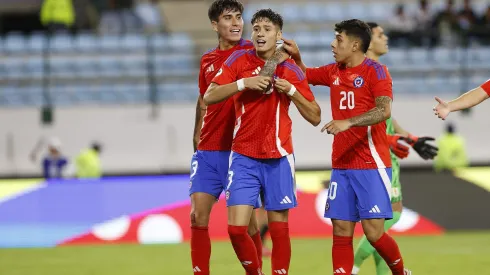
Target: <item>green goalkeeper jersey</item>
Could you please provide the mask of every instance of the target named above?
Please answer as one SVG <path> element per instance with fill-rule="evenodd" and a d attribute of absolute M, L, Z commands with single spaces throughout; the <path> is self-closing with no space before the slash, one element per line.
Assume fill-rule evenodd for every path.
<path fill-rule="evenodd" d="M 402 197 L 401 192 L 401 186 L 399 177 L 400 171 L 400 166 L 397 158 L 395 154 L 391 151 L 390 151 L 392 166 L 392 196 L 391 201 L 392 203 L 396 202 L 401 201 Z M 394 135 L 395 131 L 394 126 L 392 122 L 392 118 L 389 118 L 386 122 L 386 133 L 390 135 Z"/>

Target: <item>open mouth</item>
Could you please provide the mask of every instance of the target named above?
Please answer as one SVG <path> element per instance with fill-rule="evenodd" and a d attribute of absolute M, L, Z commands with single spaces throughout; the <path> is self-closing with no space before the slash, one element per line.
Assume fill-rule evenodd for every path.
<path fill-rule="evenodd" d="M 231 33 L 238 34 L 240 33 L 240 29 L 233 29 L 232 28 Z"/>
<path fill-rule="evenodd" d="M 256 41 L 258 46 L 264 46 L 266 43 L 266 41 L 262 39 L 257 39 Z"/>

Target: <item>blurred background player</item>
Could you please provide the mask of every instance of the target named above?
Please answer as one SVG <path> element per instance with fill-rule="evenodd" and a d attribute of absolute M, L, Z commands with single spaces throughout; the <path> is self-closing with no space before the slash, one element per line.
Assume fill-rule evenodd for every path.
<path fill-rule="evenodd" d="M 393 218 L 390 200 L 391 186 L 391 164 L 388 141 L 386 135 L 386 120 L 391 117 L 392 87 L 391 77 L 386 68 L 365 56 L 371 41 L 371 29 L 364 21 L 353 19 L 340 22 L 335 25 L 335 38 L 331 45 L 335 63 L 317 68 L 307 68 L 302 61 L 298 47 L 294 41 L 284 40 L 285 48 L 300 67 L 305 71 L 309 84 L 330 86 L 331 104 L 333 120 L 321 129 L 334 136 L 332 159 L 332 176 L 326 205 L 325 217 L 332 219 L 333 229 L 333 246 L 332 250 L 333 268 L 335 274 L 351 274 L 354 263 L 353 236 L 356 223 L 360 220 L 366 237 L 388 264 L 394 275 L 412 274 L 405 267 L 397 244 L 384 230 L 384 220 Z"/>
<path fill-rule="evenodd" d="M 445 120 L 449 113 L 465 109 L 470 108 L 479 104 L 490 97 L 490 79 L 480 86 L 470 91 L 469 91 L 456 99 L 446 102 L 438 97 L 434 97 L 439 104 L 433 108 L 434 114 L 443 120 Z"/>
<path fill-rule="evenodd" d="M 68 159 L 62 154 L 61 149 L 61 142 L 57 137 L 53 137 L 48 140 L 41 138 L 36 145 L 32 152 L 30 157 L 32 161 L 36 161 L 37 155 L 40 149 L 41 150 L 46 144 L 47 148 L 47 152 L 42 160 L 42 165 L 43 177 L 46 179 L 62 179 L 65 175 L 65 171 L 67 167 L 68 163 Z"/>
<path fill-rule="evenodd" d="M 437 148 L 425 142 L 435 138 L 430 137 L 423 137 L 419 138 L 412 135 L 401 127 L 393 117 L 386 120 L 386 131 L 390 146 L 390 150 L 392 170 L 391 193 L 391 201 L 393 212 L 393 219 L 386 220 L 384 226 L 386 232 L 400 219 L 403 207 L 402 202 L 402 192 L 400 180 L 400 166 L 397 158 L 406 158 L 409 154 L 409 147 L 398 141 L 407 141 L 424 160 L 433 159 L 437 154 Z M 355 252 L 352 274 L 358 274 L 362 264 L 369 256 L 374 255 L 377 275 L 385 275 L 389 274 L 390 270 L 380 255 L 376 252 L 375 248 L 371 245 L 365 236 L 363 236 Z M 388 39 L 382 27 L 373 22 L 368 22 L 372 32 L 371 42 L 367 53 L 367 57 L 378 62 L 380 57 L 388 53 Z"/>
<path fill-rule="evenodd" d="M 263 89 L 268 88 L 271 82 L 269 77 L 256 76 L 265 64 L 265 61 L 273 57 L 277 42 L 281 39 L 283 23 L 282 16 L 268 8 L 256 12 L 252 18 L 252 38 L 255 50 L 243 50 L 235 52 L 223 65 L 203 97 L 206 104 L 214 104 L 233 96 L 236 120 L 226 196 L 228 209 L 228 233 L 237 256 L 248 274 L 262 274 L 253 242 L 247 234 L 247 225 L 253 212 L 253 206 L 262 190 L 264 194 L 265 208 L 268 212 L 269 231 L 272 241 L 272 274 L 288 274 L 291 255 L 288 220 L 289 210 L 297 205 L 294 180 L 294 160 L 291 133 L 291 120 L 288 113 L 290 102 L 294 103 L 303 117 L 313 125 L 318 125 L 321 119 L 320 108 L 316 102 L 303 73 L 291 60 L 281 63 L 275 72 L 273 86 L 264 93 Z"/>
<path fill-rule="evenodd" d="M 191 206 L 191 255 L 194 274 L 205 275 L 210 274 L 209 265 L 211 250 L 211 244 L 208 229 L 210 213 L 214 204 L 227 184 L 230 152 L 233 138 L 233 129 L 235 121 L 235 112 L 232 98 L 208 107 L 203 103 L 203 96 L 212 80 L 218 72 L 225 61 L 237 50 L 253 48 L 253 44 L 249 41 L 242 39 L 243 25 L 243 5 L 235 0 L 218 0 L 213 2 L 208 11 L 208 16 L 213 29 L 217 33 L 219 43 L 217 47 L 204 54 L 201 59 L 199 78 L 199 94 L 196 107 L 196 116 L 193 139 L 194 153 L 191 164 L 190 186 Z M 248 231 L 255 245 L 261 266 L 262 244 L 254 211 L 250 219 Z M 271 78 L 277 62 L 268 62 L 267 66 L 261 73 L 266 78 Z M 257 196 L 256 208 L 260 206 Z"/>
<path fill-rule="evenodd" d="M 102 169 L 101 165 L 100 156 L 102 149 L 101 145 L 97 142 L 93 142 L 90 147 L 85 149 L 81 151 L 79 155 L 76 157 L 74 162 L 76 171 L 76 177 L 80 179 L 96 179 L 102 177 Z"/>
<path fill-rule="evenodd" d="M 438 139 L 437 143 L 439 147 L 439 153 L 434 162 L 434 168 L 436 172 L 447 171 L 451 171 L 457 168 L 463 168 L 469 166 L 464 138 L 460 135 L 456 133 L 455 126 L 449 122 L 446 126 L 445 131 Z"/>

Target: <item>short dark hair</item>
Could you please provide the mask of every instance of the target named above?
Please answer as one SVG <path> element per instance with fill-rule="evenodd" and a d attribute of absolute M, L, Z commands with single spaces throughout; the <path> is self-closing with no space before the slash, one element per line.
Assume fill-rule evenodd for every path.
<path fill-rule="evenodd" d="M 100 144 L 98 142 L 94 142 L 91 144 L 91 148 L 97 152 L 98 153 L 100 153 L 102 149 Z"/>
<path fill-rule="evenodd" d="M 453 134 L 455 132 L 455 128 L 454 124 L 450 123 L 449 123 L 447 124 L 446 125 L 446 132 L 450 134 Z"/>
<path fill-rule="evenodd" d="M 379 24 L 375 22 L 367 22 L 368 26 L 372 29 L 371 30 L 377 27 L 379 27 Z"/>
<path fill-rule="evenodd" d="M 242 3 L 236 0 L 215 0 L 211 5 L 208 10 L 208 16 L 210 21 L 218 21 L 221 14 L 226 11 L 237 12 L 243 13 L 244 8 Z"/>
<path fill-rule="evenodd" d="M 275 12 L 271 9 L 261 9 L 256 12 L 253 16 L 251 20 L 251 24 L 255 24 L 258 20 L 266 18 L 267 19 L 271 21 L 274 25 L 278 26 L 281 31 L 283 27 L 283 19 L 281 15 L 279 13 Z"/>
<path fill-rule="evenodd" d="M 335 31 L 339 33 L 344 31 L 347 36 L 352 36 L 357 38 L 361 40 L 362 52 L 366 53 L 369 47 L 371 40 L 371 29 L 369 25 L 363 21 L 356 19 L 351 19 L 349 20 L 345 20 L 339 23 L 335 24 Z"/>

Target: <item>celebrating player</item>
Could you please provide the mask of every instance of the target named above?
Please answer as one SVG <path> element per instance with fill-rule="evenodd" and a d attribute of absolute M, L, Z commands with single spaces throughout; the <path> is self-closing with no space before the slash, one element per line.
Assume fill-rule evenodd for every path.
<path fill-rule="evenodd" d="M 261 189 L 264 193 L 265 208 L 268 212 L 269 230 L 272 242 L 272 274 L 288 274 L 291 255 L 288 221 L 288 210 L 297 206 L 294 179 L 294 162 L 291 132 L 292 123 L 288 113 L 290 102 L 294 103 L 302 116 L 314 126 L 320 123 L 320 108 L 316 102 L 303 73 L 291 60 L 281 63 L 276 69 L 273 82 L 270 78 L 257 75 L 265 63 L 274 53 L 277 41 L 281 39 L 283 22 L 282 17 L 270 9 L 256 11 L 252 19 L 252 38 L 255 50 L 240 50 L 231 55 L 221 68 L 204 96 L 205 104 L 214 104 L 233 96 L 236 119 L 226 194 L 228 210 L 228 232 L 238 258 L 248 274 L 262 274 L 253 243 L 246 228 Z M 272 83 L 273 85 L 265 93 L 261 91 Z"/>
<path fill-rule="evenodd" d="M 434 113 L 444 121 L 449 114 L 449 113 L 465 109 L 470 108 L 479 104 L 490 97 L 490 79 L 480 86 L 462 95 L 456 99 L 446 102 L 438 97 L 434 97 L 439 104 L 433 108 Z"/>
<path fill-rule="evenodd" d="M 191 164 L 191 183 L 190 192 L 192 208 L 191 213 L 191 255 L 194 273 L 201 275 L 210 275 L 209 264 L 211 252 L 211 245 L 208 230 L 209 216 L 214 203 L 226 186 L 235 117 L 234 113 L 233 100 L 227 100 L 215 105 L 207 107 L 203 102 L 203 96 L 212 80 L 225 60 L 237 50 L 253 48 L 253 44 L 249 41 L 241 39 L 243 24 L 242 14 L 244 5 L 235 0 L 217 0 L 210 7 L 208 13 L 213 29 L 217 32 L 219 39 L 219 46 L 202 55 L 199 79 L 200 94 L 197 101 L 196 112 L 196 122 L 194 130 L 194 153 Z M 250 219 L 249 233 L 256 247 L 261 265 L 262 246 L 254 211 Z M 278 63 L 277 61 L 269 60 L 260 74 L 271 77 Z"/>
<path fill-rule="evenodd" d="M 386 232 L 400 219 L 403 207 L 402 200 L 401 186 L 399 177 L 400 167 L 397 158 L 406 158 L 409 154 L 409 147 L 398 141 L 402 140 L 412 145 L 415 151 L 424 159 L 433 159 L 437 154 L 437 148 L 425 142 L 434 139 L 430 137 L 417 137 L 412 135 L 401 127 L 394 118 L 389 118 L 386 122 L 388 140 L 390 144 L 391 161 L 392 169 L 392 179 L 391 183 L 392 191 L 391 201 L 393 213 L 393 219 L 385 221 L 384 226 Z M 355 251 L 354 260 L 354 266 L 351 274 L 358 274 L 362 264 L 369 256 L 374 255 L 376 266 L 376 275 L 385 275 L 389 274 L 389 268 L 379 254 L 375 250 L 375 249 L 369 242 L 364 235 Z M 367 57 L 375 61 L 388 52 L 388 38 L 385 34 L 383 28 L 373 21 L 367 24 L 371 27 L 372 35 L 370 46 L 367 52 Z"/>
<path fill-rule="evenodd" d="M 366 237 L 390 267 L 393 275 L 412 274 L 404 268 L 403 260 L 396 242 L 384 232 L 384 220 L 393 218 L 390 200 L 391 186 L 391 164 L 388 141 L 386 135 L 386 120 L 391 117 L 392 81 L 387 68 L 365 56 L 371 41 L 370 27 L 362 21 L 353 19 L 340 22 L 335 25 L 336 36 L 331 45 L 336 63 L 316 68 L 306 68 L 301 59 L 300 52 L 294 41 L 284 40 L 285 48 L 300 67 L 305 71 L 309 84 L 330 86 L 331 104 L 333 120 L 325 125 L 321 130 L 334 135 L 332 159 L 332 175 L 326 207 L 325 216 L 332 219 L 333 227 L 333 246 L 332 251 L 334 274 L 351 274 L 354 262 L 353 246 L 352 241 L 356 222 L 361 221 Z"/>

